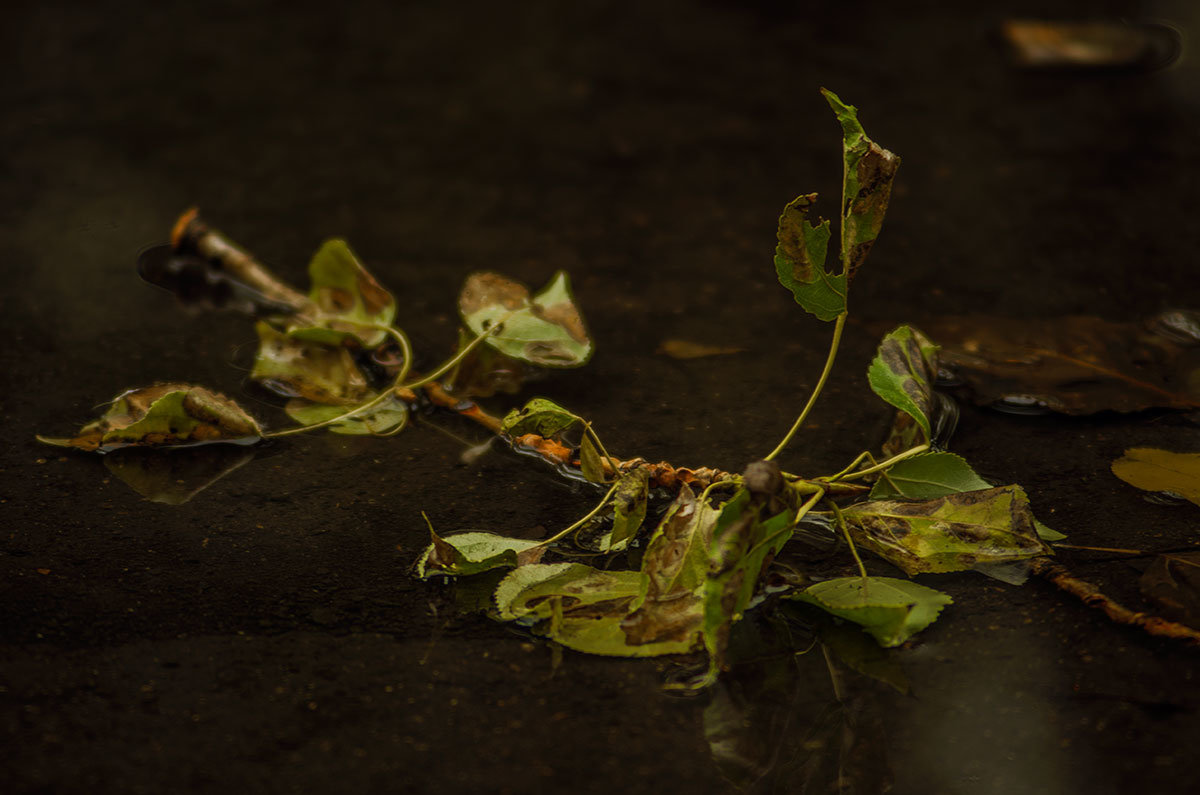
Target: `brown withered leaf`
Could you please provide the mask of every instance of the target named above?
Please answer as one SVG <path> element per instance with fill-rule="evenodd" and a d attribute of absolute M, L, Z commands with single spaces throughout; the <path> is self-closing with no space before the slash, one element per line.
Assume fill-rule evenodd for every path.
<path fill-rule="evenodd" d="M 1194 409 L 1200 406 L 1200 344 L 1180 331 L 1177 321 L 1195 315 L 1186 311 L 1161 314 L 1144 324 L 1109 321 L 1089 316 L 1069 316 L 1047 319 L 976 316 L 950 317 L 924 324 L 927 334 L 940 345 L 940 366 L 962 382 L 965 390 L 977 404 L 1016 409 L 1049 410 L 1072 415 L 1085 415 L 1103 411 L 1131 412 L 1154 408 Z"/>
<path fill-rule="evenodd" d="M 1144 595 L 1157 604 L 1164 617 L 1200 629 L 1200 552 L 1158 555 L 1140 579 L 1139 586 Z"/>

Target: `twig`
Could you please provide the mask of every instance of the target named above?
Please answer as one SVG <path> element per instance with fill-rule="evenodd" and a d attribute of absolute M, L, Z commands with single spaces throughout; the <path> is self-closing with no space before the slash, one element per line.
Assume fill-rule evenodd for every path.
<path fill-rule="evenodd" d="M 1078 578 L 1064 567 L 1047 558 L 1038 558 L 1031 561 L 1030 572 L 1045 579 L 1060 589 L 1079 598 L 1087 605 L 1101 610 L 1116 623 L 1137 627 L 1154 636 L 1183 640 L 1191 644 L 1200 645 L 1200 632 L 1188 626 L 1153 615 L 1130 610 L 1104 594 L 1094 585 Z"/>

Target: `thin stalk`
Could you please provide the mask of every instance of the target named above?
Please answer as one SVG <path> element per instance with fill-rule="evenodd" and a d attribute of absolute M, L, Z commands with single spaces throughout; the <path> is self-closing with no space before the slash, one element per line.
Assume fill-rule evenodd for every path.
<path fill-rule="evenodd" d="M 303 433 L 338 423 L 348 418 L 368 411 L 395 397 L 394 392 L 401 387 L 403 379 L 407 377 L 411 369 L 412 357 L 411 345 L 407 337 L 402 331 L 395 327 L 378 325 L 370 327 L 384 331 L 393 337 L 400 346 L 403 360 L 400 371 L 394 380 L 392 385 L 371 400 L 332 418 L 308 425 L 263 434 L 264 438 L 276 438 Z M 376 435 L 384 436 L 394 435 L 391 431 Z"/>
<path fill-rule="evenodd" d="M 830 501 L 831 508 L 834 515 L 836 524 L 842 532 L 859 569 L 863 582 L 864 594 L 867 587 L 868 581 L 868 575 L 862 560 L 858 553 L 855 545 L 849 533 L 848 527 L 841 510 L 836 504 Z"/>
<path fill-rule="evenodd" d="M 829 482 L 835 482 L 856 479 L 888 469 L 896 463 L 931 449 L 929 444 L 924 444 L 910 449 L 868 468 L 845 474 L 840 473 L 829 478 Z"/>
<path fill-rule="evenodd" d="M 595 446 L 613 471 L 614 478 L 619 477 L 620 471 L 618 465 L 618 461 L 612 456 L 607 451 L 597 435 L 592 428 L 592 424 L 588 421 L 584 421 L 584 428 L 585 432 Z"/>
<path fill-rule="evenodd" d="M 781 452 L 787 446 L 798 431 L 807 417 L 824 386 L 832 369 L 837 354 L 848 313 L 844 312 L 837 317 L 829 351 L 825 365 L 817 383 L 812 392 L 808 401 L 788 433 L 772 452 L 765 456 L 764 460 L 771 460 Z"/>
<path fill-rule="evenodd" d="M 535 546 L 546 546 L 559 540 L 580 528 L 599 513 L 615 492 L 618 484 L 614 483 L 613 485 L 597 504 L 590 512 L 570 526 L 551 537 L 540 542 Z"/>
<path fill-rule="evenodd" d="M 479 335 L 450 359 L 444 363 L 431 373 L 413 382 L 405 384 L 396 383 L 398 388 L 414 389 L 437 380 L 443 375 L 455 367 L 472 351 L 484 342 L 486 338 L 502 327 L 507 316 L 497 323 L 490 329 Z"/>

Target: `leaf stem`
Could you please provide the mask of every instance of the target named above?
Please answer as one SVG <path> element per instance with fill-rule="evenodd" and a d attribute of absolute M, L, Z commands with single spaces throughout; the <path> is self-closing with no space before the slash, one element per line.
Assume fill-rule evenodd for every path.
<path fill-rule="evenodd" d="M 479 335 L 452 357 L 431 373 L 424 376 L 413 382 L 405 384 L 397 383 L 397 388 L 413 389 L 435 381 L 458 365 L 469 353 L 484 342 L 486 338 L 502 327 L 505 317 L 484 333 Z"/>
<path fill-rule="evenodd" d="M 787 446 L 798 431 L 807 417 L 824 386 L 832 369 L 838 351 L 843 330 L 848 316 L 848 312 L 842 312 L 836 320 L 829 351 L 823 370 L 807 402 L 788 433 L 772 452 L 763 458 L 770 461 L 775 457 Z"/>
<path fill-rule="evenodd" d="M 547 546 L 559 540 L 580 528 L 599 513 L 615 492 L 618 484 L 614 483 L 607 492 L 590 512 L 574 523 L 565 529 L 547 539 L 540 542 L 535 546 Z"/>
<path fill-rule="evenodd" d="M 619 477 L 620 473 L 618 462 L 614 457 L 610 455 L 597 435 L 592 428 L 592 423 L 580 417 L 578 418 L 584 422 L 584 430 L 587 435 L 613 471 L 613 478 Z"/>
<path fill-rule="evenodd" d="M 924 452 L 930 449 L 929 443 L 911 448 L 888 459 L 865 469 L 847 473 L 840 473 L 829 478 L 829 482 L 836 482 L 856 479 L 888 469 L 896 463 Z"/>
<path fill-rule="evenodd" d="M 857 564 L 863 583 L 863 590 L 865 594 L 869 582 L 869 578 L 862 560 L 850 535 L 847 524 L 840 508 L 831 500 L 830 505 L 835 518 L 836 523 L 843 534 L 850 550 Z"/>

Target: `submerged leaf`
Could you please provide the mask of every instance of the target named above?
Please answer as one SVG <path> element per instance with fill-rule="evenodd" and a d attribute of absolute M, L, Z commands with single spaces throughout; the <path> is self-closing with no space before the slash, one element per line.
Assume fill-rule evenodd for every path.
<path fill-rule="evenodd" d="M 946 594 L 910 581 L 883 577 L 850 577 L 826 581 L 812 586 L 793 597 L 812 604 L 834 615 L 861 625 L 865 631 L 874 636 L 880 645 L 887 647 L 898 646 L 933 622 L 946 604 L 950 604 L 954 601 Z"/>
<path fill-rule="evenodd" d="M 592 345 L 581 316 L 573 301 L 566 272 L 559 271 L 548 286 L 531 298 L 526 287 L 494 273 L 476 273 L 469 276 L 459 297 L 459 310 L 464 323 L 476 335 L 488 333 L 486 343 L 508 356 L 543 367 L 574 367 L 584 364 L 591 355 Z"/>
<path fill-rule="evenodd" d="M 846 507 L 844 514 L 854 540 L 910 574 L 921 572 L 942 572 L 968 570 L 978 564 L 1005 562 L 1052 554 L 1037 533 L 1027 497 L 1019 486 L 1012 485 L 976 491 L 957 493 L 926 501 L 873 501 Z"/>
<path fill-rule="evenodd" d="M 397 433 L 408 421 L 408 406 L 392 393 L 372 408 L 352 414 L 326 426 L 330 432 L 346 435 L 380 435 Z M 318 424 L 345 415 L 351 408 L 343 405 L 326 405 L 295 399 L 286 404 L 285 411 L 294 421 L 305 426 Z M 375 396 L 368 396 L 364 403 L 373 400 Z"/>
<path fill-rule="evenodd" d="M 231 399 L 202 387 L 185 384 L 169 383 L 128 391 L 114 398 L 110 407 L 100 419 L 83 426 L 75 437 L 64 439 L 37 437 L 45 443 L 103 452 L 130 445 L 149 446 L 167 446 L 226 441 L 251 442 L 261 438 L 262 432 L 256 421 Z"/>
<path fill-rule="evenodd" d="M 1155 602 L 1159 609 L 1166 618 L 1200 629 L 1200 552 L 1158 555 L 1139 581 L 1140 589 L 1145 596 Z"/>
<path fill-rule="evenodd" d="M 370 393 L 366 379 L 355 363 L 349 350 L 341 346 L 330 346 L 278 331 L 265 322 L 260 322 L 255 326 L 261 343 L 250 377 L 276 393 L 326 405 L 347 406 L 362 403 Z"/>
<path fill-rule="evenodd" d="M 936 452 L 919 455 L 902 461 L 883 472 L 869 494 L 871 499 L 900 498 L 918 500 L 925 500 L 956 493 L 988 489 L 993 486 L 981 478 L 962 457 L 946 452 Z"/>
<path fill-rule="evenodd" d="M 1179 495 L 1200 506 L 1200 453 L 1177 453 L 1155 448 L 1132 448 L 1125 451 L 1122 457 L 1111 464 L 1112 472 L 1120 479 L 1142 490 L 1154 492 L 1168 491 Z"/>
<path fill-rule="evenodd" d="M 808 210 L 817 198 L 816 192 L 797 197 L 786 205 L 779 218 L 777 237 L 778 241 L 774 262 L 779 281 L 792 292 L 795 299 L 805 310 L 824 321 L 833 320 L 846 310 L 847 279 L 844 273 L 834 273 L 824 269 L 830 232 L 829 222 L 818 217 L 815 227 L 808 219 Z"/>
<path fill-rule="evenodd" d="M 504 434 L 511 437 L 532 433 L 549 438 L 577 424 L 582 424 L 581 418 L 550 400 L 543 398 L 533 398 L 521 409 L 513 409 L 502 419 L 500 431 Z"/>
<path fill-rule="evenodd" d="M 843 270 L 847 283 L 853 279 L 869 252 L 882 227 L 900 159 L 893 153 L 879 146 L 867 137 L 857 117 L 857 108 L 844 103 L 832 92 L 822 88 L 822 93 L 830 104 L 843 128 L 843 156 L 844 166 L 843 197 L 842 256 Z"/>
<path fill-rule="evenodd" d="M 1082 416 L 1102 411 L 1132 412 L 1153 408 L 1195 409 L 1200 405 L 1200 354 L 1196 348 L 1195 327 L 1180 329 L 1179 321 L 1190 317 L 1189 313 L 1177 311 L 1160 314 L 1147 323 L 1113 322 L 1083 315 L 1046 319 L 975 316 L 945 318 L 929 323 L 925 329 L 941 346 L 939 364 L 964 384 L 962 388 L 975 403 L 1015 412 L 1050 411 Z"/>
<path fill-rule="evenodd" d="M 416 567 L 417 576 L 423 580 L 436 575 L 448 576 L 471 575 L 498 568 L 512 568 L 538 562 L 544 549 L 537 541 L 506 537 L 483 531 L 467 531 L 443 537 L 439 536 L 430 528 L 431 542 L 417 562 Z"/>
<path fill-rule="evenodd" d="M 308 297 L 330 321 L 326 324 L 331 329 L 356 335 L 367 347 L 377 346 L 386 339 L 387 333 L 373 326 L 389 326 L 394 319 L 396 309 L 394 299 L 364 267 L 344 239 L 331 239 L 326 241 L 314 255 L 308 267 L 312 286 Z"/>
<path fill-rule="evenodd" d="M 928 443 L 933 437 L 931 418 L 936 404 L 933 386 L 937 376 L 938 348 L 918 330 L 905 325 L 899 327 L 884 337 L 868 370 L 868 380 L 873 391 L 891 405 L 910 416 L 924 435 L 918 443 Z"/>

